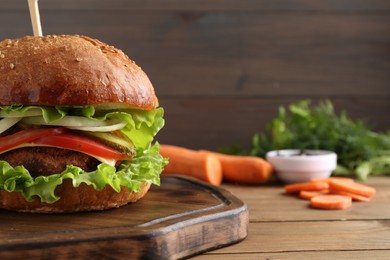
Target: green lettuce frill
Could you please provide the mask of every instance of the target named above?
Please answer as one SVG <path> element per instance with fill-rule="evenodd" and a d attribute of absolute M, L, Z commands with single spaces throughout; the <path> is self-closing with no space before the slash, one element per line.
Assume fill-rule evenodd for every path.
<path fill-rule="evenodd" d="M 122 134 L 126 135 L 133 143 L 136 149 L 136 155 L 130 161 L 123 161 L 117 169 L 109 164 L 102 163 L 98 166 L 96 171 L 90 172 L 85 172 L 81 168 L 74 166 L 69 166 L 61 173 L 33 178 L 28 171 L 22 166 L 12 167 L 5 161 L 0 161 L 0 190 L 4 190 L 10 192 L 18 192 L 22 193 L 26 200 L 31 201 L 34 195 L 40 197 L 42 202 L 53 203 L 60 198 L 54 194 L 56 187 L 62 184 L 65 179 L 71 180 L 74 187 L 78 187 L 82 182 L 92 186 L 97 190 L 101 190 L 107 185 L 111 186 L 114 190 L 119 191 L 122 186 L 126 187 L 131 191 L 140 191 L 141 183 L 146 182 L 159 185 L 160 181 L 160 174 L 167 161 L 159 153 L 159 143 L 152 145 L 154 137 L 160 129 L 164 126 L 163 109 L 159 108 L 149 111 L 133 109 L 125 109 L 117 111 L 107 110 L 95 110 L 94 106 L 67 107 L 23 106 L 15 105 L 13 106 L 0 106 L 0 112 L 5 116 L 10 113 L 17 114 L 20 116 L 26 115 L 32 110 L 41 110 L 43 118 L 47 122 L 52 122 L 68 115 L 85 117 L 96 120 L 104 120 L 117 118 L 126 122 L 126 126 L 120 130 Z"/>
<path fill-rule="evenodd" d="M 0 161 L 0 190 L 4 190 L 10 192 L 20 192 L 25 197 L 27 201 L 32 201 L 34 196 L 39 196 L 42 202 L 53 203 L 60 198 L 54 194 L 56 187 L 62 184 L 65 179 L 71 180 L 74 187 L 78 187 L 82 183 L 91 185 L 97 190 L 101 190 L 107 185 L 111 186 L 113 189 L 119 192 L 122 185 L 132 191 L 139 192 L 142 182 L 148 182 L 158 185 L 160 184 L 160 174 L 163 168 L 167 164 L 167 160 L 159 154 L 159 144 L 157 143 L 145 150 L 138 150 L 136 156 L 130 161 L 124 161 L 117 169 L 107 164 L 103 163 L 98 166 L 96 171 L 90 172 L 84 172 L 81 168 L 73 166 L 69 166 L 61 173 L 48 176 L 41 176 L 33 178 L 27 170 L 22 166 L 13 167 L 4 161 Z"/>

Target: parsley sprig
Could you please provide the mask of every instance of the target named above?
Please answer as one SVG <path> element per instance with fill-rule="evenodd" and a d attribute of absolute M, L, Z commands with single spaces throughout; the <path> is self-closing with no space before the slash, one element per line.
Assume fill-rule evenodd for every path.
<path fill-rule="evenodd" d="M 257 156 L 264 157 L 267 152 L 271 150 L 286 149 L 315 149 L 328 150 L 336 152 L 338 156 L 338 167 L 332 174 L 337 175 L 351 176 L 361 179 L 365 179 L 370 175 L 390 175 L 390 130 L 386 133 L 379 133 L 372 131 L 362 120 L 351 120 L 345 111 L 337 115 L 332 104 L 329 100 L 320 101 L 316 106 L 311 106 L 310 100 L 304 100 L 290 105 L 287 111 L 285 107 L 281 106 L 276 117 L 268 124 L 265 132 L 261 133 L 256 133 L 253 138 L 251 148 L 247 153 Z M 236 146 L 235 153 L 239 152 Z"/>

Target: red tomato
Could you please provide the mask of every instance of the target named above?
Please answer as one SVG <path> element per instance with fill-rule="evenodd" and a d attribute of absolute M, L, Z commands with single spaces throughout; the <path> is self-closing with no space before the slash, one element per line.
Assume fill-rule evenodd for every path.
<path fill-rule="evenodd" d="M 103 157 L 101 158 L 116 160 L 128 160 L 132 157 L 122 153 L 87 137 L 66 133 L 69 131 L 64 128 L 58 127 L 54 127 L 52 128 L 33 128 L 22 130 L 14 134 L 0 137 L 0 153 L 4 152 L 24 144 L 29 144 L 44 145 L 67 149 L 77 151 L 94 156 Z"/>
<path fill-rule="evenodd" d="M 34 144 L 39 144 L 53 146 L 63 148 L 80 152 L 87 154 L 96 156 L 108 159 L 121 160 L 127 160 L 131 159 L 131 156 L 124 154 L 109 147 L 91 139 L 85 137 L 72 134 L 61 134 L 59 135 L 53 135 L 41 137 L 33 141 Z"/>
<path fill-rule="evenodd" d="M 20 145 L 26 143 L 32 142 L 34 140 L 43 136 L 48 136 L 57 135 L 65 132 L 66 130 L 65 128 L 61 128 L 57 127 L 55 128 L 34 128 L 22 130 L 18 132 L 11 135 L 0 137 L 0 152 L 3 152 Z"/>

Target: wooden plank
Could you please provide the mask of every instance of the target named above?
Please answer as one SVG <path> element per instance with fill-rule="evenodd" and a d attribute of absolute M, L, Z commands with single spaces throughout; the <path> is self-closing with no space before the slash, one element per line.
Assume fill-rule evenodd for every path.
<path fill-rule="evenodd" d="M 75 12 L 51 13 L 42 13 L 42 26 L 45 34 L 86 34 L 121 48 L 146 71 L 161 96 L 238 96 L 242 97 L 307 96 L 313 97 L 338 96 L 389 96 L 390 68 L 390 53 L 387 48 L 389 39 L 390 19 L 388 15 L 370 14 L 366 15 L 354 14 L 346 15 L 274 14 L 222 13 L 182 15 L 174 13 L 162 13 L 134 14 L 130 16 L 126 13 L 97 13 Z M 0 38 L 11 38 L 33 33 L 26 13 L 5 13 L 0 16 L 0 24 L 6 24 L 10 21 L 24 21 L 24 26 L 6 26 L 1 31 Z"/>
<path fill-rule="evenodd" d="M 40 5 L 43 10 L 56 10 L 60 9 L 71 10 L 115 10 L 138 11 L 174 10 L 183 11 L 241 11 L 333 11 L 368 11 L 389 10 L 390 6 L 389 2 L 385 0 L 374 0 L 369 2 L 362 0 L 333 0 L 321 1 L 295 0 L 291 1 L 287 0 L 272 1 L 262 0 L 242 0 L 238 1 L 234 0 L 188 0 L 184 1 L 178 0 L 166 0 L 162 1 L 156 0 L 110 0 L 109 2 L 96 0 L 69 0 L 65 1 L 57 0 L 51 0 L 49 1 L 40 1 Z M 3 10 L 21 9 L 26 8 L 27 4 L 22 1 L 6 0 L 2 0 Z"/>
<path fill-rule="evenodd" d="M 261 253 L 239 254 L 222 254 L 214 252 L 194 257 L 193 260 L 213 260 L 217 259 L 234 260 L 268 260 L 272 259 L 285 260 L 296 260 L 309 259 L 324 260 L 335 259 L 340 260 L 363 259 L 388 260 L 390 252 L 389 250 L 364 250 L 350 251 L 344 250 L 346 251 L 331 251 L 309 252 L 292 252 L 270 253 Z"/>
<path fill-rule="evenodd" d="M 309 95 L 313 96 L 336 95 L 389 95 L 388 83 L 390 79 L 390 54 L 384 45 L 388 40 L 388 36 L 385 32 L 390 31 L 390 17 L 386 15 L 345 16 L 323 15 L 312 16 L 276 15 L 217 14 L 201 15 L 190 18 L 177 16 L 173 14 L 161 15 L 132 15 L 130 20 L 128 14 L 109 15 L 90 13 L 43 14 L 42 25 L 46 34 L 58 33 L 79 34 L 87 34 L 119 47 L 142 66 L 151 78 L 158 91 L 163 95 L 187 96 L 192 95 L 233 95 L 240 96 Z M 10 27 L 2 31 L 1 37 L 11 37 L 22 32 Z M 5 23 L 13 17 L 9 14 L 1 15 L 0 22 Z M 30 32 L 30 25 L 26 22 L 25 33 Z"/>
<path fill-rule="evenodd" d="M 370 202 L 353 202 L 352 206 L 345 210 L 340 210 L 330 211 L 313 209 L 309 207 L 309 202 L 301 199 L 295 196 L 285 195 L 283 188 L 283 184 L 276 185 L 246 186 L 242 186 L 225 184 L 224 187 L 244 201 L 248 206 L 250 213 L 250 217 L 251 225 L 260 222 L 273 222 L 277 223 L 286 222 L 298 222 L 320 221 L 364 220 L 375 221 L 388 221 L 390 218 L 390 208 L 387 206 L 390 198 L 390 190 L 388 189 L 389 177 L 371 177 L 363 183 L 377 188 L 377 195 Z M 251 230 L 256 226 L 251 226 Z"/>
<path fill-rule="evenodd" d="M 240 243 L 221 249 L 215 251 L 216 254 L 248 254 L 293 252 L 297 253 L 302 252 L 315 252 L 354 251 L 385 250 L 390 251 L 390 220 L 384 220 L 382 221 L 325 221 L 303 222 L 274 222 L 250 223 L 248 237 Z"/>
<path fill-rule="evenodd" d="M 157 139 L 162 143 L 181 145 L 196 149 L 216 149 L 234 144 L 238 144 L 247 150 L 250 146 L 251 140 L 254 133 L 265 131 L 266 125 L 269 122 L 277 115 L 278 108 L 281 104 L 285 106 L 298 100 L 308 98 L 304 96 L 291 98 L 285 97 L 262 98 L 160 98 L 160 103 L 165 109 L 165 114 L 166 124 L 162 131 L 158 134 Z M 331 99 L 335 105 L 337 113 L 341 110 L 346 110 L 352 119 L 365 119 L 373 129 L 385 131 L 390 125 L 390 119 L 384 111 L 390 111 L 390 104 L 387 97 L 380 98 L 364 97 L 359 98 L 355 97 L 351 97 L 339 98 L 335 97 Z M 317 99 L 313 99 L 313 104 L 316 104 Z"/>

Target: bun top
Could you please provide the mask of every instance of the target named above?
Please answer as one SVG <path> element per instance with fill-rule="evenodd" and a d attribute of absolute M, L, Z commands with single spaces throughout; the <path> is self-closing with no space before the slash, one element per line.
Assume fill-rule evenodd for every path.
<path fill-rule="evenodd" d="M 146 74 L 120 50 L 94 39 L 85 36 L 73 35 L 52 35 L 42 37 L 28 36 L 12 40 L 7 39 L 0 42 L 0 105 L 14 105 L 77 106 L 94 105 L 98 109 L 136 108 L 146 110 L 150 110 L 158 106 L 158 101 L 151 83 Z"/>

